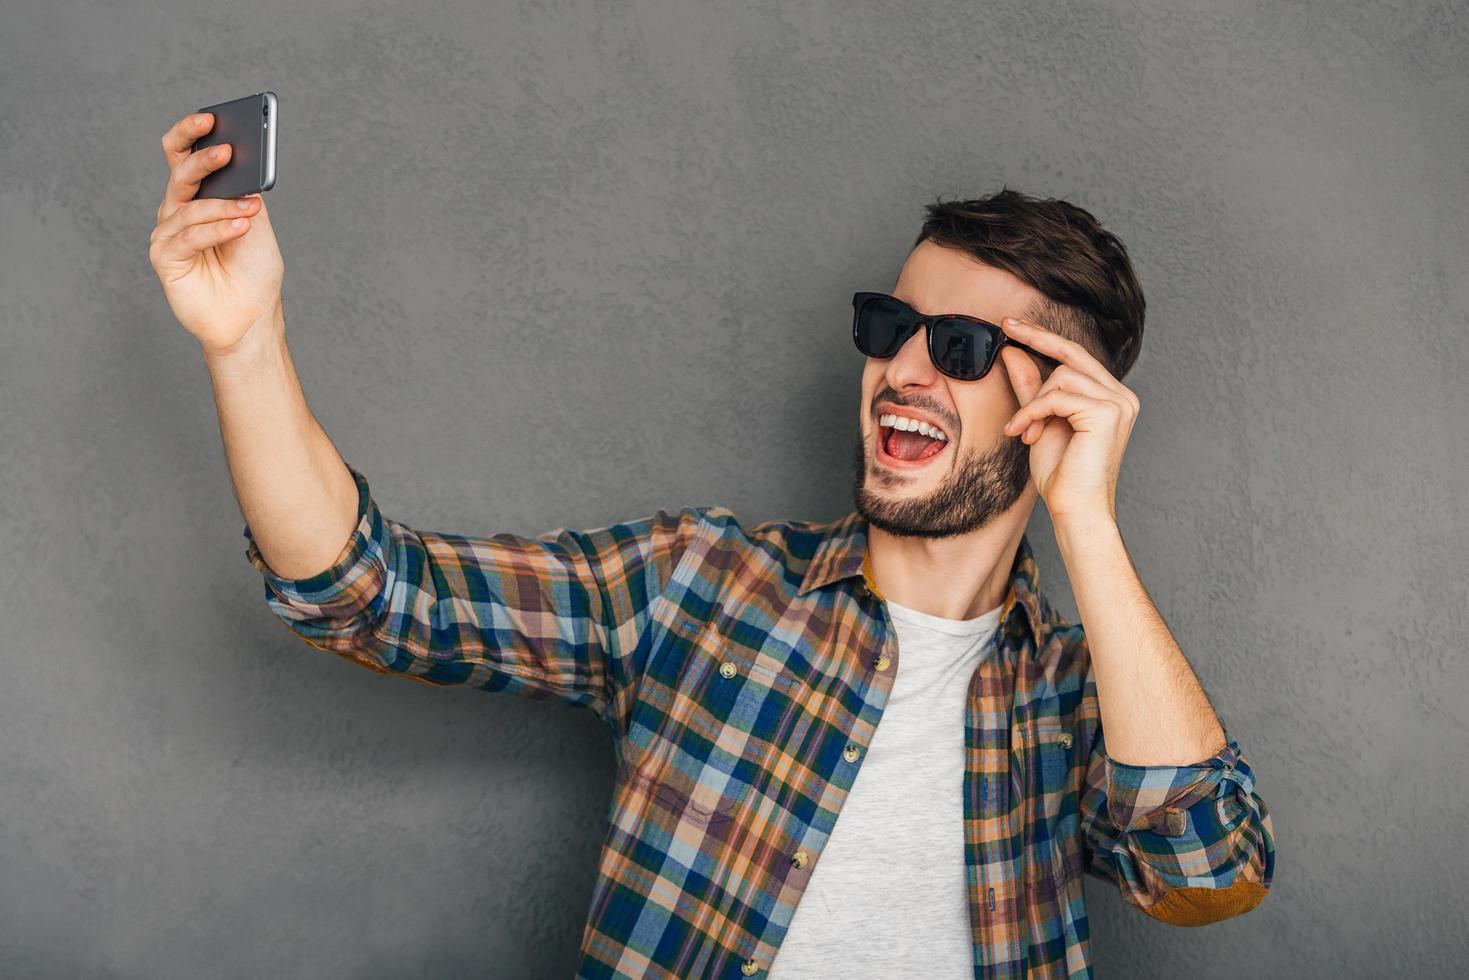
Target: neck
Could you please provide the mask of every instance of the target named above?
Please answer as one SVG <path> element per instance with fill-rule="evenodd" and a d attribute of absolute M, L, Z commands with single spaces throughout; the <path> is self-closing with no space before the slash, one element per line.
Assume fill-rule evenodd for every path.
<path fill-rule="evenodd" d="M 1007 595 L 1014 558 L 1029 516 L 1029 508 L 1022 514 L 1006 514 L 987 525 L 965 535 L 941 539 L 897 536 L 868 524 L 868 552 L 873 580 L 883 597 L 924 613 L 948 619 L 972 619 L 1000 606 Z"/>

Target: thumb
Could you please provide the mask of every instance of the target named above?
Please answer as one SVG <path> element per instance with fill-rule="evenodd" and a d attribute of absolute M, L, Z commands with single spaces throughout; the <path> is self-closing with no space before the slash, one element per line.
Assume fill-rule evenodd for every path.
<path fill-rule="evenodd" d="M 1004 372 L 1020 406 L 1024 406 L 1035 397 L 1042 385 L 1040 370 L 1030 356 L 1024 351 L 1012 345 L 1008 345 L 1001 349 L 999 356 L 1004 368 Z"/>
<path fill-rule="evenodd" d="M 262 222 L 270 228 L 271 224 L 268 214 L 268 210 L 263 193 L 257 193 L 246 195 L 241 199 L 257 198 L 260 203 L 260 210 L 251 216 L 251 225 Z"/>

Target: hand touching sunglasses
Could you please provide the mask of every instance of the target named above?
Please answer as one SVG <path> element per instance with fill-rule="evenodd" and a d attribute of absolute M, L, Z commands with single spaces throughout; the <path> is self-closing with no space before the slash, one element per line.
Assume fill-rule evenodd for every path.
<path fill-rule="evenodd" d="M 857 292 L 853 298 L 854 313 L 853 332 L 855 345 L 866 357 L 885 358 L 895 355 L 916 329 L 926 324 L 929 356 L 937 369 L 948 377 L 963 381 L 979 380 L 990 371 L 1002 346 L 1012 345 L 1028 351 L 1054 367 L 1061 362 L 1007 336 L 1001 327 L 988 321 L 963 314 L 924 315 L 890 295 L 873 292 Z"/>

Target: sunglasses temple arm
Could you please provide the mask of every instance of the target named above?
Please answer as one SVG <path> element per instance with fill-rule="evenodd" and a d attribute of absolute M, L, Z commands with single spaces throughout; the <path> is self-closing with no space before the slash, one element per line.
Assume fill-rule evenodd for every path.
<path fill-rule="evenodd" d="M 1006 338 L 1007 342 L 1040 358 L 1050 364 L 1058 366 L 1062 363 L 1060 361 L 1021 342 Z"/>

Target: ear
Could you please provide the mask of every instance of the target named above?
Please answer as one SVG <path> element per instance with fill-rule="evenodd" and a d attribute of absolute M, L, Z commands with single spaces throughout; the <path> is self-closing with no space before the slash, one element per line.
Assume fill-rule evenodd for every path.
<path fill-rule="evenodd" d="M 1023 406 L 1035 397 L 1042 384 L 1039 368 L 1033 359 L 1024 351 L 1012 345 L 1006 345 L 999 353 L 1005 372 L 1018 403 Z"/>

